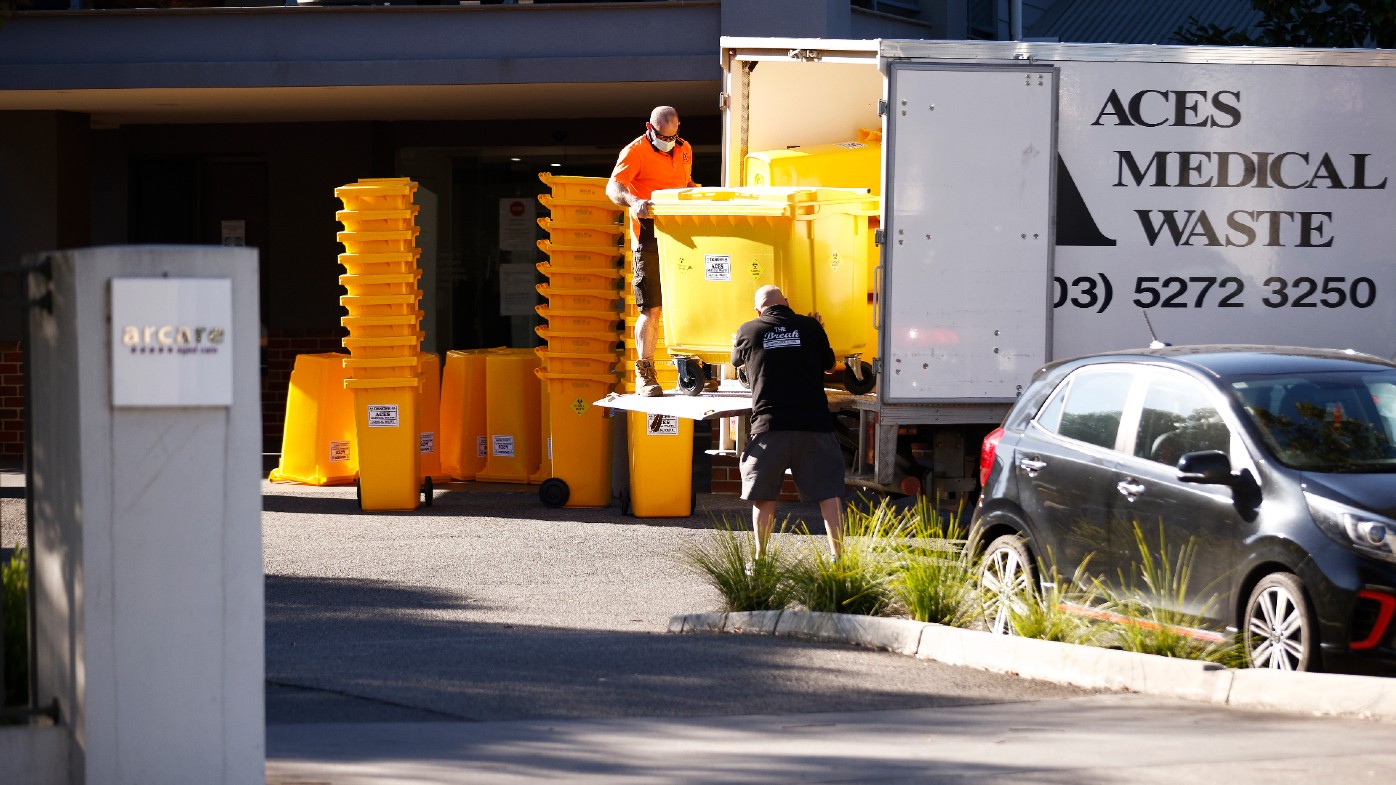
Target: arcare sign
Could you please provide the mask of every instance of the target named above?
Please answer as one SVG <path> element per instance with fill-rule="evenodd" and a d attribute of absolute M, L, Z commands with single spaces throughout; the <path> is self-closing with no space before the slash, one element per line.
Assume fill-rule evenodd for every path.
<path fill-rule="evenodd" d="M 1396 348 L 1391 330 L 1354 330 L 1354 324 L 1390 325 L 1396 317 L 1396 100 L 1396 68 L 1092 62 L 1062 64 L 1058 134 L 1057 228 L 1054 285 L 1054 356 L 1061 357 L 1148 343 L 1142 312 L 1147 313 L 1159 338 L 1174 343 L 1290 343 L 1358 349 L 1390 356 Z"/>
<path fill-rule="evenodd" d="M 230 280 L 219 278 L 113 278 L 110 282 L 111 325 L 110 341 L 112 406 L 123 407 L 189 407 L 230 406 L 232 402 L 232 301 Z"/>

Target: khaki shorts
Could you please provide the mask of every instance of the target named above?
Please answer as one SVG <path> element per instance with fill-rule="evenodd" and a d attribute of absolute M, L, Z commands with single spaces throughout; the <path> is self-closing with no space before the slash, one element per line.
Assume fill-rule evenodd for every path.
<path fill-rule="evenodd" d="M 742 483 L 741 499 L 752 501 L 773 501 L 779 498 L 786 470 L 790 470 L 801 501 L 810 502 L 843 496 L 845 477 L 843 455 L 833 432 L 787 431 L 767 431 L 752 437 L 743 450 L 740 460 Z"/>

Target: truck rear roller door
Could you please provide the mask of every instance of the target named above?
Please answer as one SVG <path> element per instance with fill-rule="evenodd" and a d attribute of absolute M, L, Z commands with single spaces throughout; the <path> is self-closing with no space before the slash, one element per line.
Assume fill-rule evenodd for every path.
<path fill-rule="evenodd" d="M 1034 370 L 1048 359 L 1050 344 L 1057 75 L 1055 68 L 1036 66 L 936 66 L 895 61 L 890 67 L 886 174 L 881 327 L 882 400 L 887 403 L 987 403 L 1013 401 Z"/>

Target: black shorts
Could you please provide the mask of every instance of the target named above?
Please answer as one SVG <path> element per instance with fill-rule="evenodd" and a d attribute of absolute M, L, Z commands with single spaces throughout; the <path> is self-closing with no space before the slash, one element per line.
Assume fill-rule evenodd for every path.
<path fill-rule="evenodd" d="M 636 238 L 633 259 L 633 289 L 637 308 L 643 310 L 662 307 L 662 296 L 660 282 L 659 257 L 652 219 L 640 219 L 640 236 Z"/>
<path fill-rule="evenodd" d="M 766 431 L 751 438 L 743 450 L 740 460 L 742 483 L 741 499 L 750 501 L 773 501 L 779 498 L 786 470 L 790 470 L 801 501 L 810 502 L 843 496 L 845 478 L 843 456 L 834 433 L 807 431 Z"/>

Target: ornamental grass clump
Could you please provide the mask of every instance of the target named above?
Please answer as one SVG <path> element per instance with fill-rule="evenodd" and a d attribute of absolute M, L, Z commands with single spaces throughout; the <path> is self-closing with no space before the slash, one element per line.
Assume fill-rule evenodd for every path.
<path fill-rule="evenodd" d="M 968 626 L 977 615 L 974 600 L 977 587 L 977 570 L 972 548 L 968 547 L 963 529 L 952 522 L 948 522 L 933 508 L 925 497 L 919 497 L 915 506 L 906 511 L 898 528 L 903 537 L 893 546 L 897 552 L 896 568 L 891 581 L 892 593 L 898 605 L 914 620 L 955 626 Z"/>
<path fill-rule="evenodd" d="M 1201 603 L 1197 612 L 1184 611 L 1191 598 L 1189 586 L 1198 545 L 1192 537 L 1176 551 L 1176 555 L 1170 559 L 1170 551 L 1160 523 L 1158 546 L 1154 548 L 1137 522 L 1133 526 L 1135 543 L 1139 556 L 1133 570 L 1118 570 L 1118 589 L 1110 592 L 1106 607 L 1123 619 L 1113 631 L 1114 642 L 1123 650 L 1169 657 L 1204 660 L 1234 667 L 1244 661 L 1236 641 L 1229 639 L 1223 641 L 1209 640 L 1199 637 L 1196 632 L 1204 627 L 1204 616 L 1216 601 L 1215 595 Z"/>
<path fill-rule="evenodd" d="M 723 519 L 710 536 L 685 545 L 680 553 L 681 561 L 706 579 L 723 597 L 724 611 L 733 612 L 783 609 L 791 604 L 793 590 L 788 560 L 775 536 L 770 537 L 763 558 L 756 560 L 754 534 L 732 521 Z"/>
<path fill-rule="evenodd" d="M 811 538 L 803 556 L 792 563 L 790 571 L 795 601 L 811 611 L 868 615 L 888 615 L 896 608 L 892 580 L 895 569 L 895 548 L 888 546 L 900 537 L 902 517 L 884 502 L 868 513 L 851 507 L 846 510 L 840 555 L 833 557 Z"/>
<path fill-rule="evenodd" d="M 1053 566 L 1049 578 L 1043 581 L 1021 606 L 1011 608 L 1009 612 L 1011 629 L 1019 636 L 1082 645 L 1099 645 L 1102 639 L 1101 624 L 1082 611 L 1094 606 L 1101 591 L 1099 580 L 1087 577 L 1088 556 L 1069 580 L 1063 580 Z"/>

